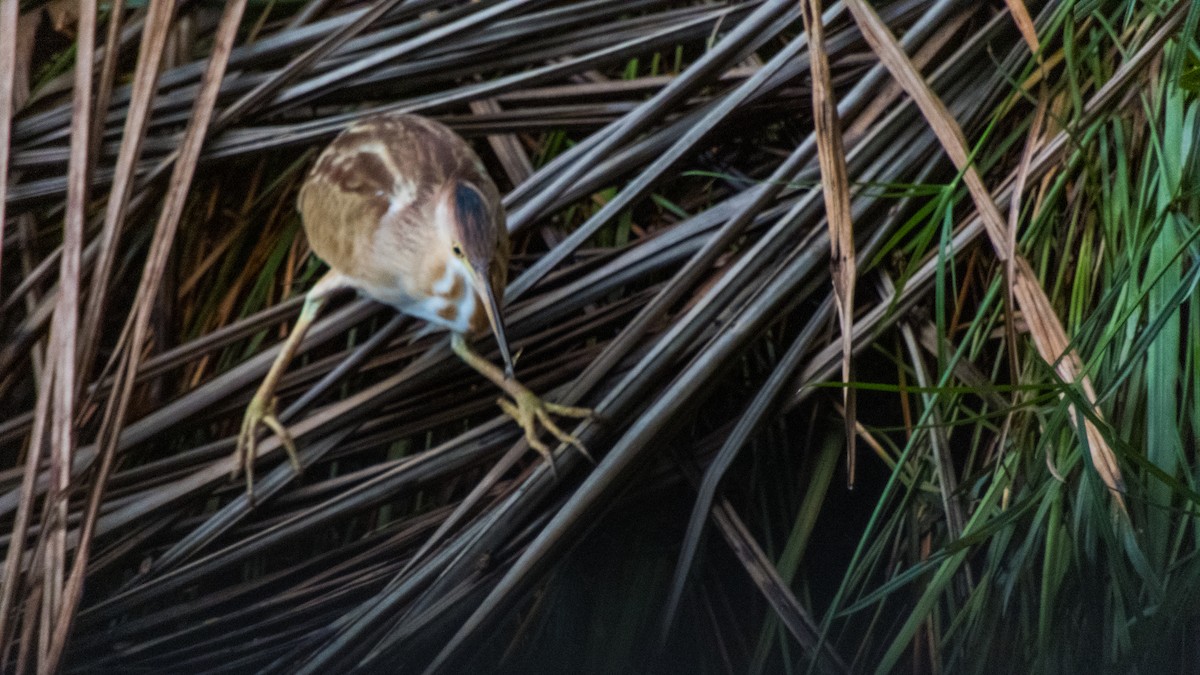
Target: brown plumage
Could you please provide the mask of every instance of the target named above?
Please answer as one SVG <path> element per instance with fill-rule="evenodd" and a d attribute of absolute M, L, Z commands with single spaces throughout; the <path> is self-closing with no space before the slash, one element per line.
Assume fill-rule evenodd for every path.
<path fill-rule="evenodd" d="M 578 440 L 558 428 L 549 414 L 586 418 L 591 411 L 544 402 L 513 378 L 512 364 L 500 310 L 507 274 L 510 246 L 499 192 L 472 148 L 448 127 L 420 116 L 391 114 L 366 118 L 344 131 L 318 157 L 298 195 L 298 207 L 312 249 L 331 269 L 308 293 L 300 317 L 248 408 L 239 435 L 234 473 L 243 469 L 251 497 L 257 434 L 260 423 L 278 435 L 297 471 L 301 468 L 294 443 L 275 414 L 274 389 L 307 329 L 332 291 L 348 288 L 451 331 L 455 354 L 510 395 L 513 401 L 500 400 L 501 408 L 521 425 L 531 446 L 550 460 L 550 449 L 537 437 L 538 422 L 560 440 L 586 453 Z M 489 327 L 496 338 L 505 366 L 504 372 L 474 352 L 463 336 L 484 333 Z"/>
<path fill-rule="evenodd" d="M 415 312 L 421 318 L 454 329 L 461 320 L 454 307 L 462 294 L 470 291 L 456 275 L 450 288 L 439 292 L 433 285 L 446 274 L 445 260 L 428 252 L 444 246 L 445 227 L 428 227 L 450 196 L 442 193 L 461 183 L 478 191 L 488 211 L 484 226 L 471 236 L 489 240 L 493 247 L 487 276 L 497 298 L 503 297 L 510 247 L 500 195 L 478 156 L 456 133 L 438 122 L 413 115 L 380 115 L 358 122 L 337 137 L 318 157 L 299 194 L 298 205 L 312 250 L 334 270 L 350 278 L 349 284 L 374 299 L 413 314 L 412 300 L 438 296 L 452 302 L 430 316 Z M 483 302 L 478 302 L 468 322 L 472 333 L 483 332 L 489 327 Z"/>

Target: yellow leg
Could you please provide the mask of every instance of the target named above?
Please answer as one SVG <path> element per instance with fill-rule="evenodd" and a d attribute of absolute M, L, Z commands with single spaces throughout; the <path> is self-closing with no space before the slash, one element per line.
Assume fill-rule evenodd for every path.
<path fill-rule="evenodd" d="M 544 401 L 515 379 L 507 377 L 503 371 L 473 350 L 462 335 L 454 333 L 451 338 L 452 349 L 465 363 L 494 383 L 511 397 L 512 401 L 501 398 L 498 403 L 502 410 L 516 421 L 524 430 L 527 443 L 554 467 L 551 449 L 538 438 L 537 426 L 539 422 L 559 441 L 573 446 L 590 461 L 594 461 L 582 443 L 575 437 L 562 430 L 552 419 L 551 415 L 579 418 L 593 417 L 593 411 L 586 408 L 560 405 Z"/>
<path fill-rule="evenodd" d="M 260 425 L 265 426 L 277 435 L 297 473 L 301 471 L 297 449 L 286 428 L 277 417 L 275 391 L 283 374 L 294 357 L 305 334 L 318 315 L 331 292 L 345 286 L 344 278 L 332 271 L 319 280 L 306 296 L 300 315 L 265 378 L 247 407 L 238 437 L 232 476 L 236 478 L 239 471 L 244 472 L 248 497 L 253 501 L 253 480 L 254 464 L 257 454 L 257 439 Z"/>

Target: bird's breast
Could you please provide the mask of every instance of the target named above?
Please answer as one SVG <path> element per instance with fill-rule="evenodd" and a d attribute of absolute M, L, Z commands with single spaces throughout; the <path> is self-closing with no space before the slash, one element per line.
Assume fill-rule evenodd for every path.
<path fill-rule="evenodd" d="M 443 266 L 435 266 L 431 275 L 424 287 L 405 297 L 389 299 L 376 298 L 395 306 L 401 311 L 452 331 L 466 334 L 487 330 L 488 324 L 483 302 L 477 295 L 470 282 L 470 276 L 464 263 L 457 259 L 451 259 Z"/>

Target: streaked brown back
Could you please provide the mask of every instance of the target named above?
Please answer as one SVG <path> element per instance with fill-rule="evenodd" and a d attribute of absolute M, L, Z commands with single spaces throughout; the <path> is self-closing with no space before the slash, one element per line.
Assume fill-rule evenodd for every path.
<path fill-rule="evenodd" d="M 507 254 L 507 237 L 498 191 L 473 149 L 448 127 L 427 118 L 405 114 L 389 114 L 366 118 L 339 135 L 318 157 L 299 194 L 298 205 L 312 249 L 335 270 L 362 284 L 364 290 L 396 284 L 400 276 L 410 285 L 400 290 L 410 295 L 420 292 L 420 280 L 429 275 L 436 246 L 434 227 L 435 201 L 442 186 L 453 179 L 474 185 L 493 209 L 493 219 Z"/>

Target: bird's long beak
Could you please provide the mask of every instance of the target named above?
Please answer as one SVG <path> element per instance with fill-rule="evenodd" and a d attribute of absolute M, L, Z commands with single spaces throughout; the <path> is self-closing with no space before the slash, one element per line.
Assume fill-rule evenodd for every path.
<path fill-rule="evenodd" d="M 511 379 L 514 375 L 514 369 L 511 354 L 507 340 L 502 316 L 497 299 L 486 274 L 482 274 L 472 266 L 469 266 L 474 287 L 478 296 L 483 299 L 485 311 L 492 331 L 496 338 L 504 364 L 506 376 Z"/>

